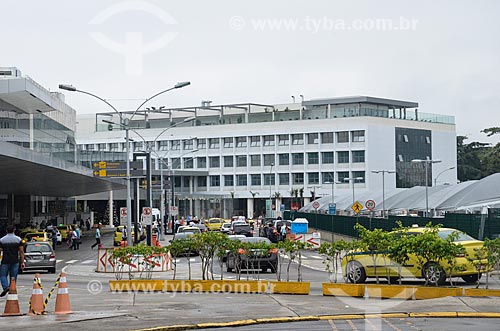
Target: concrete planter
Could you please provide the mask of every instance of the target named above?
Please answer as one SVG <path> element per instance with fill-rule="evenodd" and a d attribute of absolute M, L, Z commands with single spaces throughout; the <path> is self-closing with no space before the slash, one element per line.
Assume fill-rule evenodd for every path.
<path fill-rule="evenodd" d="M 363 297 L 365 290 L 365 284 L 355 284 L 333 283 L 322 283 L 323 296 L 336 296 Z"/>
<path fill-rule="evenodd" d="M 458 297 L 462 296 L 463 288 L 452 288 L 428 287 L 424 287 L 420 286 L 414 288 L 415 298 L 417 300 L 427 299 L 440 298 L 450 296 L 454 296 Z"/>
<path fill-rule="evenodd" d="M 385 298 L 396 299 L 411 300 L 413 296 L 414 292 L 414 286 L 391 285 L 387 285 L 379 284 L 377 285 L 366 285 L 366 295 L 370 298 Z"/>
<path fill-rule="evenodd" d="M 310 282 L 286 282 L 274 281 L 270 281 L 270 293 L 277 294 L 297 294 L 308 295 L 310 290 Z"/>
<path fill-rule="evenodd" d="M 464 291 L 464 296 L 473 297 L 496 297 L 500 296 L 500 290 L 498 289 L 483 289 L 469 288 L 465 288 Z"/>

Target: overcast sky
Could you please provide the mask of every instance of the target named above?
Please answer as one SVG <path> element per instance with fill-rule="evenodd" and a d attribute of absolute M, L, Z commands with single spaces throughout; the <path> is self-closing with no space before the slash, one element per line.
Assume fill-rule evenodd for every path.
<path fill-rule="evenodd" d="M 500 124 L 499 106 L 500 102 L 500 19 L 500 1 L 354 1 L 162 1 L 158 0 L 138 1 L 43 1 L 1 0 L 0 5 L 2 16 L 0 66 L 15 66 L 50 90 L 57 90 L 58 83 L 69 83 L 108 99 L 121 109 L 134 109 L 141 100 L 180 81 L 191 80 L 191 86 L 165 94 L 147 105 L 174 107 L 199 105 L 202 100 L 211 100 L 215 103 L 251 102 L 271 104 L 292 102 L 291 96 L 304 95 L 305 99 L 358 95 L 365 95 L 419 102 L 421 112 L 455 115 L 458 135 L 468 135 L 472 140 L 489 141 L 479 130 Z M 87 96 L 66 92 L 66 101 L 81 114 L 110 110 Z"/>

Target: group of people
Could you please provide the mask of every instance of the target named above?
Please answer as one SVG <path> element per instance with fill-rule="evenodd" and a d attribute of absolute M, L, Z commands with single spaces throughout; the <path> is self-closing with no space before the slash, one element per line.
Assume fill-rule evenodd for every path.
<path fill-rule="evenodd" d="M 277 228 L 271 223 L 267 223 L 269 224 L 264 225 L 262 229 L 261 230 L 260 235 L 265 237 L 269 239 L 271 242 L 276 243 L 280 241 L 284 241 L 286 239 L 287 235 L 291 233 L 290 227 L 288 227 L 285 222 Z"/>

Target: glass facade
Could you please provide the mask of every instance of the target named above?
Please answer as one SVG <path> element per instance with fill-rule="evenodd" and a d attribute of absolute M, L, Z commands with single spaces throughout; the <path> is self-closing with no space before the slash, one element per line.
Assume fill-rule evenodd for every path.
<path fill-rule="evenodd" d="M 426 130 L 403 128 L 395 128 L 396 154 L 396 188 L 409 188 L 415 186 L 426 186 L 425 170 L 426 163 L 417 163 L 411 161 L 415 159 L 432 160 L 432 147 L 431 142 L 432 138 L 430 130 Z M 427 184 L 432 187 L 432 167 L 428 166 Z"/>

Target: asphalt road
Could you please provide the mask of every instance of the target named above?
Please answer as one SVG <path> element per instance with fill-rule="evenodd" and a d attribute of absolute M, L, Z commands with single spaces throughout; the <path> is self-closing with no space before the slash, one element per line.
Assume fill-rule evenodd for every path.
<path fill-rule="evenodd" d="M 94 241 L 92 234 L 88 233 L 78 251 L 70 251 L 67 246 L 58 246 L 56 253 L 58 264 L 57 271 L 66 270 L 73 315 L 54 316 L 55 293 L 47 305 L 48 316 L 28 316 L 0 318 L 0 329 L 22 328 L 24 330 L 38 330 L 42 329 L 61 330 L 126 330 L 168 325 L 188 324 L 208 322 L 225 322 L 246 319 L 324 315 L 380 313 L 391 312 L 440 312 L 453 311 L 476 312 L 500 312 L 500 298 L 464 298 L 454 297 L 421 301 L 383 300 L 374 299 L 325 297 L 321 295 L 321 283 L 329 280 L 317 252 L 305 251 L 304 256 L 303 280 L 311 282 L 311 294 L 306 296 L 261 294 L 209 293 L 113 293 L 109 291 L 108 281 L 115 278 L 113 274 L 95 273 L 97 252 L 89 247 Z M 448 325 L 454 326 L 452 330 L 481 327 L 487 330 L 498 329 L 491 326 L 498 320 L 480 319 L 406 319 L 386 319 L 398 328 L 393 328 L 383 320 L 380 325 L 382 330 L 446 330 Z M 352 323 L 341 321 L 334 321 L 335 328 L 327 321 L 289 323 L 246 326 L 240 329 L 251 330 L 284 329 L 288 330 L 309 328 L 333 330 L 353 330 L 374 329 L 366 327 L 365 321 L 353 320 Z M 34 273 L 19 274 L 18 283 L 19 302 L 22 314 L 28 313 L 28 304 L 32 289 Z M 41 276 L 45 297 L 55 281 L 57 275 L 42 273 Z M 187 259 L 179 259 L 178 264 L 177 278 L 188 279 Z M 199 278 L 199 257 L 190 257 L 194 279 Z M 248 278 L 276 279 L 276 275 L 270 272 L 258 275 L 250 272 Z M 102 242 L 107 246 L 112 246 L 112 233 L 105 233 Z M 173 271 L 161 274 L 154 274 L 154 278 L 171 279 Z M 290 280 L 296 280 L 296 265 L 291 264 Z M 236 274 L 223 272 L 224 278 L 234 278 Z M 491 284 L 498 287 L 498 275 Z M 215 276 L 220 276 L 220 269 L 215 268 Z M 5 298 L 0 300 L 1 309 L 3 309 Z M 163 245 L 167 244 L 168 237 L 162 240 Z"/>

